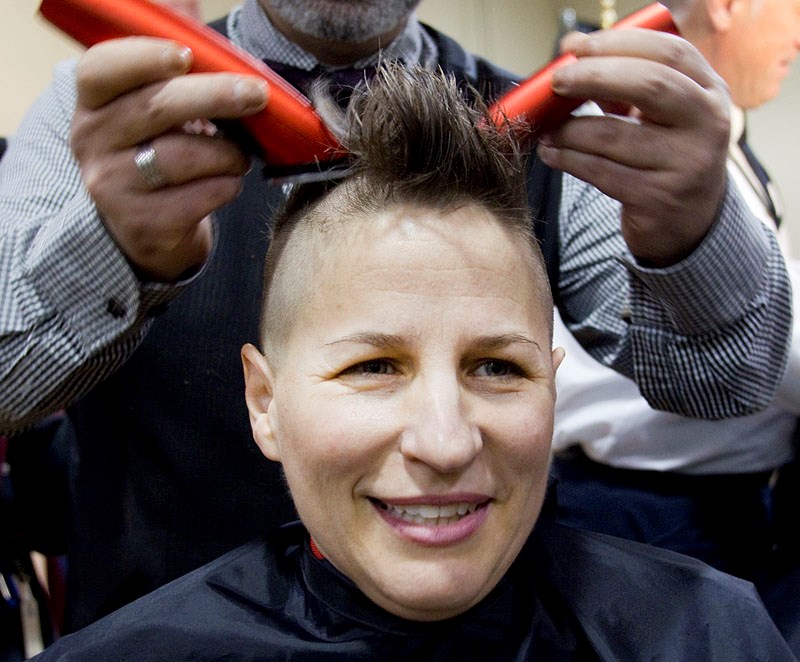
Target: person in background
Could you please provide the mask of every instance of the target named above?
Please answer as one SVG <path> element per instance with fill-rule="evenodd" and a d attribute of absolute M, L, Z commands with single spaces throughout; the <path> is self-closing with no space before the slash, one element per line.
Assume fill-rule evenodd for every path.
<path fill-rule="evenodd" d="M 287 172 L 264 173 L 262 162 L 201 120 L 233 120 L 261 111 L 270 98 L 262 81 L 231 74 L 188 74 L 193 55 L 176 42 L 124 39 L 97 45 L 76 62 L 61 65 L 51 86 L 31 110 L 0 166 L 0 427 L 14 431 L 65 405 L 75 434 L 73 494 L 66 631 L 74 629 L 252 538 L 266 527 L 296 516 L 277 463 L 263 463 L 252 444 L 235 358 L 243 343 L 257 339 L 262 263 L 269 240 L 268 220 L 285 199 Z M 719 78 L 692 47 L 674 36 L 631 31 L 568 36 L 563 45 L 579 59 L 554 77 L 554 89 L 562 95 L 630 103 L 640 109 L 638 124 L 607 117 L 575 118 L 541 139 L 529 168 L 529 199 L 560 308 L 570 315 L 571 329 L 604 362 L 638 376 L 641 387 L 660 406 L 711 418 L 753 412 L 770 400 L 784 364 L 790 324 L 788 279 L 775 238 L 754 219 L 727 178 L 724 161 L 729 129 L 727 91 Z M 489 101 L 514 84 L 506 74 L 415 19 L 416 0 L 248 0 L 212 26 L 302 89 L 320 77 L 346 89 L 370 76 L 380 59 L 447 71 Z M 626 260 L 628 273 L 606 267 L 609 254 Z M 315 163 L 303 175 L 323 176 Z M 670 84 L 656 96 L 651 90 L 666 81 Z M 683 364 L 694 365 L 687 381 Z"/>
<path fill-rule="evenodd" d="M 567 348 L 567 358 L 559 374 L 553 470 L 558 479 L 559 519 L 565 523 L 649 543 L 695 556 L 725 571 L 764 585 L 776 562 L 772 494 L 776 473 L 795 457 L 795 431 L 800 405 L 800 322 L 795 318 L 789 364 L 772 405 L 761 413 L 719 421 L 702 421 L 654 410 L 640 394 L 634 382 L 600 365 L 576 344 L 560 320 L 556 321 L 556 338 Z M 800 1 L 796 0 L 681 0 L 672 7 L 683 36 L 694 44 L 729 85 L 732 127 L 728 151 L 728 174 L 766 228 L 778 231 L 783 210 L 776 191 L 746 140 L 746 112 L 776 97 L 800 46 Z M 794 309 L 800 308 L 800 284 L 797 261 L 788 264 L 794 285 Z"/>
<path fill-rule="evenodd" d="M 337 183 L 302 185 L 277 220 L 264 271 L 262 353 L 251 344 L 242 348 L 247 400 L 254 440 L 265 457 L 281 463 L 301 520 L 236 550 L 53 645 L 38 660 L 461 660 L 709 660 L 794 659 L 749 585 L 692 560 L 631 542 L 573 531 L 552 524 L 545 501 L 557 369 L 564 351 L 552 348 L 552 296 L 526 204 L 524 172 L 510 134 L 467 105 L 454 79 L 397 65 L 380 69 L 368 92 L 353 99 L 343 142 L 352 154 L 352 174 Z M 668 600 L 656 589 L 670 587 Z"/>

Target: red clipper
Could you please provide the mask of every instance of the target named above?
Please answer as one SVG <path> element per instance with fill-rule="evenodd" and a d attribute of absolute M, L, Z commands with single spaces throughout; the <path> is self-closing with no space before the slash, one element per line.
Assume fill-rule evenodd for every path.
<path fill-rule="evenodd" d="M 554 93 L 551 87 L 553 70 L 577 60 L 573 54 L 565 54 L 555 59 L 500 98 L 490 108 L 491 115 L 498 124 L 523 120 L 531 126 L 534 134 L 554 128 L 566 119 L 584 101 L 560 96 Z M 666 6 L 657 2 L 643 8 L 620 20 L 613 27 L 614 29 L 643 28 L 678 34 L 678 31 Z"/>
<path fill-rule="evenodd" d="M 234 45 L 224 37 L 195 19 L 181 15 L 166 7 L 146 0 L 42 0 L 39 11 L 47 20 L 82 44 L 88 47 L 105 40 L 134 35 L 148 36 L 169 39 L 189 47 L 193 53 L 193 72 L 211 72 L 224 71 L 261 77 L 269 84 L 269 100 L 265 109 L 254 115 L 239 120 L 259 147 L 268 166 L 294 166 L 329 160 L 341 155 L 339 144 L 316 113 L 310 101 L 262 62 Z"/>

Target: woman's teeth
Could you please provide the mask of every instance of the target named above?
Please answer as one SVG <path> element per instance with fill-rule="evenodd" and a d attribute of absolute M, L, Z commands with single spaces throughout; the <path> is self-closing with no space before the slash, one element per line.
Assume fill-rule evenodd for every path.
<path fill-rule="evenodd" d="M 466 515 L 470 514 L 478 508 L 480 504 L 472 503 L 458 503 L 443 505 L 397 505 L 382 503 L 381 505 L 396 517 L 408 522 L 429 526 L 441 526 L 451 524 L 456 522 Z"/>

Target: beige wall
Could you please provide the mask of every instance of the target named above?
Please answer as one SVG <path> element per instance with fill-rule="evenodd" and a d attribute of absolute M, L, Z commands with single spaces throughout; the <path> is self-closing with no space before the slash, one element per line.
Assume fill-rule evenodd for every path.
<path fill-rule="evenodd" d="M 52 66 L 55 61 L 78 51 L 45 25 L 35 14 L 39 3 L 35 0 L 6 0 L 3 5 L 0 23 L 0 77 L 4 98 L 0 106 L 0 133 L 6 135 L 14 131 L 25 109 L 44 87 L 49 79 Z"/>
<path fill-rule="evenodd" d="M 14 132 L 26 109 L 44 88 L 50 79 L 53 66 L 58 60 L 76 55 L 82 51 L 74 42 L 51 26 L 37 14 L 40 0 L 0 0 L 0 82 L 5 95 L 0 106 L 0 135 L 7 135 Z M 201 0 L 205 17 L 209 19 L 222 15 L 237 2 L 233 0 Z"/>
<path fill-rule="evenodd" d="M 560 8 L 567 6 L 575 7 L 580 18 L 593 23 L 599 19 L 599 3 L 595 0 L 423 0 L 419 13 L 421 18 L 457 38 L 468 48 L 488 56 L 497 63 L 519 74 L 527 74 L 542 65 L 550 56 L 557 31 Z M 0 82 L 5 96 L 0 106 L 0 136 L 13 133 L 28 106 L 48 82 L 53 64 L 59 59 L 79 53 L 79 48 L 35 16 L 40 0 L 3 0 L 2 17 L 0 21 Z M 795 152 L 800 146 L 800 124 L 795 119 L 800 103 L 800 63 L 798 63 L 778 100 L 752 114 L 750 121 L 750 138 L 782 192 L 787 210 L 787 220 L 795 246 L 800 246 L 800 183 L 796 174 Z M 224 14 L 237 0 L 202 0 L 205 18 L 210 19 Z M 641 0 L 619 0 L 621 16 L 644 4 Z"/>

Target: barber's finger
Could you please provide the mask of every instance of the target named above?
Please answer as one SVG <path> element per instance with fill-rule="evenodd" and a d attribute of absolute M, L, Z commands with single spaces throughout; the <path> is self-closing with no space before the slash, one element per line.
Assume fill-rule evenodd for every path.
<path fill-rule="evenodd" d="M 665 152 L 663 130 L 647 125 L 643 125 L 634 119 L 617 116 L 585 116 L 571 119 L 556 131 L 541 136 L 540 141 L 545 147 L 592 154 L 635 168 L 650 169 L 660 165 L 659 160 Z"/>
<path fill-rule="evenodd" d="M 698 139 L 693 130 L 668 129 L 652 124 L 641 124 L 628 118 L 612 117 L 579 117 L 569 121 L 557 131 L 541 136 L 541 144 L 558 162 L 549 164 L 569 171 L 581 178 L 595 183 L 600 173 L 591 171 L 597 164 L 582 158 L 586 155 L 644 173 L 669 172 L 689 172 L 685 164 L 690 161 L 695 172 L 713 172 L 719 163 L 719 150 L 709 149 L 708 144 Z M 630 185 L 630 179 L 624 179 L 620 181 L 624 187 Z"/>
<path fill-rule="evenodd" d="M 240 177 L 220 176 L 194 180 L 178 186 L 159 189 L 129 200 L 127 208 L 123 209 L 108 205 L 107 210 L 107 218 L 126 218 L 127 223 L 115 222 L 112 231 L 115 236 L 126 235 L 132 239 L 124 242 L 126 254 L 132 254 L 143 249 L 133 250 L 131 244 L 168 243 L 167 237 L 178 239 L 192 232 L 202 219 L 223 205 L 231 201 L 242 190 L 242 181 Z"/>
<path fill-rule="evenodd" d="M 223 138 L 172 132 L 124 149 L 101 152 L 87 141 L 76 141 L 73 146 L 76 157 L 81 164 L 82 176 L 86 187 L 95 198 L 110 199 L 128 192 L 147 192 L 157 189 L 177 186 L 196 180 L 212 177 L 241 177 L 250 169 L 250 159 L 232 142 Z"/>
<path fill-rule="evenodd" d="M 565 149 L 555 150 L 540 143 L 539 154 L 548 165 L 566 171 L 579 178 L 591 181 L 594 187 L 608 196 L 623 202 L 622 224 L 621 228 L 627 244 L 634 255 L 655 264 L 673 264 L 689 254 L 707 232 L 707 225 L 693 221 L 714 213 L 717 203 L 712 195 L 706 194 L 697 199 L 698 181 L 687 182 L 685 170 L 681 168 L 666 170 L 645 170 L 604 158 L 600 155 Z M 691 207 L 697 214 L 687 214 L 685 199 L 692 199 Z M 672 218 L 674 222 L 664 223 L 663 218 Z M 682 195 L 676 195 L 675 190 L 680 190 Z"/>
<path fill-rule="evenodd" d="M 150 83 L 186 73 L 192 65 L 192 55 L 189 49 L 173 41 L 141 37 L 130 37 L 102 42 L 87 50 L 79 60 L 76 72 L 78 103 L 88 108 L 98 108 L 124 93 Z"/>
<path fill-rule="evenodd" d="M 661 63 L 682 73 L 706 88 L 720 85 L 721 80 L 695 47 L 679 36 L 652 30 L 632 28 L 615 30 L 603 30 L 588 34 L 577 32 L 570 33 L 561 40 L 561 51 L 573 53 L 577 58 L 586 58 L 600 56 L 621 56 L 646 59 Z"/>
<path fill-rule="evenodd" d="M 622 199 L 625 194 L 629 194 L 633 183 L 638 181 L 644 176 L 640 169 L 622 164 L 601 154 L 575 149 L 561 144 L 557 145 L 546 139 L 538 144 L 537 150 L 541 159 L 551 167 L 567 172 L 580 179 L 591 181 L 593 185 L 607 195 L 616 199 Z"/>
<path fill-rule="evenodd" d="M 265 107 L 268 95 L 266 83 L 259 78 L 223 73 L 219 74 L 193 74 L 151 84 L 117 98 L 113 103 L 98 109 L 93 113 L 76 116 L 75 122 L 88 123 L 83 129 L 88 133 L 97 128 L 105 128 L 109 134 L 106 139 L 111 147 L 129 147 L 200 118 L 207 119 L 235 119 L 256 113 Z"/>
<path fill-rule="evenodd" d="M 224 138 L 201 135 L 191 135 L 176 132 L 162 135 L 146 143 L 130 150 L 120 152 L 119 157 L 130 169 L 136 169 L 133 185 L 144 190 L 152 188 L 141 174 L 141 169 L 136 164 L 137 157 L 145 150 L 152 150 L 152 157 L 157 166 L 158 175 L 168 186 L 177 186 L 200 179 L 229 176 L 242 177 L 249 169 L 251 164 L 249 158 L 232 142 Z"/>
<path fill-rule="evenodd" d="M 687 117 L 687 109 L 714 115 L 711 119 L 726 121 L 727 109 L 724 87 L 706 89 L 687 76 L 669 66 L 647 59 L 610 56 L 599 56 L 581 59 L 554 72 L 552 85 L 555 92 L 566 96 L 633 105 L 653 121 L 666 124 L 680 124 L 697 121 L 697 117 Z"/>

